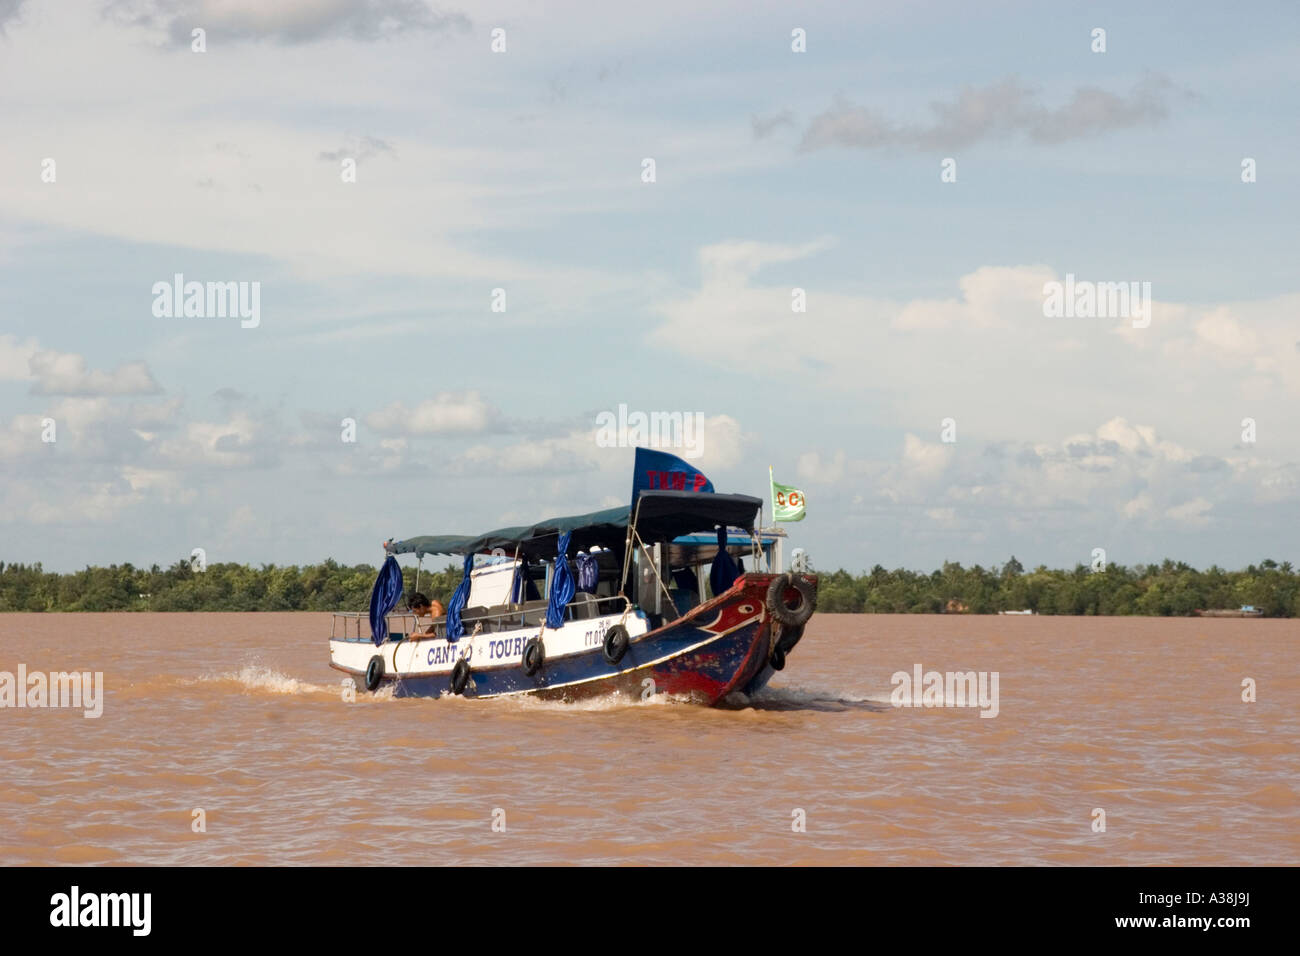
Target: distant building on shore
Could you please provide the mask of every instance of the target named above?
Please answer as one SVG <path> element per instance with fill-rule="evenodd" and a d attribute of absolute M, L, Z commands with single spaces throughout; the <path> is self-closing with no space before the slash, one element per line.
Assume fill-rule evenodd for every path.
<path fill-rule="evenodd" d="M 1237 609 L 1224 609 L 1198 610 L 1194 612 L 1196 616 L 1218 618 L 1258 618 L 1263 617 L 1264 613 L 1262 609 L 1258 609 L 1252 605 L 1244 605 Z"/>

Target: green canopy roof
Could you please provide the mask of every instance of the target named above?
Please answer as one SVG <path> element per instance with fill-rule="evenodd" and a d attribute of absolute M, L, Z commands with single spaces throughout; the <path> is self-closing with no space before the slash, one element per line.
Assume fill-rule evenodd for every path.
<path fill-rule="evenodd" d="M 442 535 L 420 536 L 391 543 L 386 550 L 394 554 L 414 553 L 420 556 L 427 554 L 465 555 L 489 552 L 496 548 L 501 548 L 512 555 L 517 547 L 528 556 L 554 556 L 555 538 L 564 531 L 573 532 L 573 546 L 579 551 L 597 545 L 616 547 L 623 544 L 630 509 L 626 506 L 586 514 L 553 518 L 534 525 L 502 528 L 479 535 Z M 547 538 L 552 539 L 550 555 L 542 555 L 542 546 Z"/>
<path fill-rule="evenodd" d="M 438 554 L 461 555 L 484 553 L 500 548 L 512 556 L 517 548 L 522 556 L 535 559 L 554 557 L 558 534 L 571 531 L 570 550 L 574 552 L 598 546 L 620 549 L 625 540 L 630 508 L 623 506 L 585 514 L 553 518 L 531 525 L 504 528 L 478 535 L 436 535 L 415 537 L 390 543 L 386 550 L 392 554 Z M 751 531 L 761 500 L 743 495 L 714 494 L 677 491 L 647 491 L 642 493 L 639 502 L 638 531 L 646 541 L 670 540 L 681 535 L 710 530 L 716 525 L 738 526 Z"/>

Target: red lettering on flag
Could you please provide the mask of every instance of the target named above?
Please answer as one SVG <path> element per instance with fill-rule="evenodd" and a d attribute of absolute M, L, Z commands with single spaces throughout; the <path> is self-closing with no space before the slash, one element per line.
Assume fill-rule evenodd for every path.
<path fill-rule="evenodd" d="M 652 490 L 673 490 L 684 491 L 688 489 L 688 473 L 677 471 L 668 471 L 646 470 L 648 488 Z M 707 482 L 707 478 L 701 473 L 696 472 L 689 475 L 691 486 L 689 490 L 699 492 Z"/>

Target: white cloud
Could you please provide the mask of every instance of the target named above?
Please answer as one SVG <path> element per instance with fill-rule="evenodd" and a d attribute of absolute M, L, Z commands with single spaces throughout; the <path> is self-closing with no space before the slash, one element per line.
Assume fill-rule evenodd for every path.
<path fill-rule="evenodd" d="M 850 459 L 839 449 L 829 457 L 818 451 L 801 456 L 800 478 L 811 486 L 840 492 L 854 511 L 886 505 L 892 509 L 916 506 L 931 521 L 993 529 L 1010 524 L 1054 524 L 1075 513 L 1088 513 L 1099 528 L 1122 527 L 1131 523 L 1147 529 L 1192 529 L 1206 527 L 1218 502 L 1248 509 L 1264 502 L 1300 501 L 1298 466 L 1252 457 L 1217 458 L 1162 440 L 1151 426 L 1114 418 L 1089 433 L 1070 436 L 1056 443 L 987 443 L 966 441 L 952 445 L 930 444 L 908 433 L 896 459 Z M 850 501 L 845 493 L 865 489 L 861 499 Z M 890 510 L 905 523 L 905 511 Z"/>
<path fill-rule="evenodd" d="M 951 455 L 951 446 L 938 443 L 929 443 L 909 433 L 905 437 L 902 459 L 903 466 L 909 477 L 918 478 L 922 480 L 933 480 L 943 473 L 949 462 Z"/>
<path fill-rule="evenodd" d="M 830 484 L 835 484 L 841 481 L 845 474 L 846 454 L 841 448 L 824 461 L 822 454 L 814 451 L 801 454 L 797 462 L 796 473 L 801 480 L 810 480 Z"/>
<path fill-rule="evenodd" d="M 625 151 L 633 139 L 655 142 L 656 157 L 675 183 L 773 162 L 736 147 L 738 131 L 713 126 L 691 128 L 616 105 L 585 102 L 546 110 L 546 137 L 520 136 L 521 113 L 539 105 L 528 97 L 530 75 L 558 62 L 571 63 L 584 43 L 608 51 L 618 35 L 644 42 L 647 17 L 632 32 L 613 13 L 582 9 L 581 21 L 602 37 L 577 44 L 569 19 L 516 3 L 497 10 L 530 40 L 526 75 L 498 69 L 509 58 L 489 56 L 485 37 L 462 31 L 469 21 L 449 7 L 420 0 L 285 0 L 209 0 L 176 4 L 120 2 L 117 17 L 102 17 L 98 2 L 50 4 L 4 51 L 6 70 L 26 82 L 0 87 L 0 109 L 58 164 L 58 183 L 31 189 L 30 160 L 22 151 L 0 151 L 0 219 L 131 241 L 262 257 L 283 273 L 319 281 L 373 274 L 509 282 L 514 302 L 569 302 L 576 288 L 588 295 L 644 293 L 647 276 L 589 266 L 553 251 L 522 257 L 494 253 L 491 235 L 552 228 L 559 218 L 654 205 L 649 193 L 632 188 L 638 168 Z M 209 31 L 207 54 L 190 54 L 189 30 L 202 19 Z M 340 64 L 379 55 L 385 67 L 347 71 L 348 83 L 338 83 Z M 356 152 L 357 182 L 342 182 L 340 161 Z M 373 126 L 339 129 L 338 116 L 373 116 Z M 385 37 L 380 47 L 357 50 L 350 41 Z M 429 129 L 405 120 L 421 114 L 440 117 Z M 85 99 L 85 76 L 96 77 L 94 107 Z M 220 66 L 222 83 L 214 94 L 210 69 Z M 276 97 L 265 96 L 267 76 L 275 76 Z M 176 35 L 155 46 L 161 29 Z M 76 161 L 93 149 L 93 165 Z M 327 88 L 330 110 L 320 107 Z"/>
<path fill-rule="evenodd" d="M 614 476 L 623 476 L 629 473 L 632 463 L 632 446 L 626 440 L 626 432 L 617 445 L 605 447 L 600 443 L 601 429 L 595 425 L 589 429 L 574 430 L 562 436 L 513 441 L 502 444 L 479 444 L 469 447 L 454 459 L 448 467 L 459 473 L 488 474 L 563 474 L 597 471 Z M 729 415 L 704 416 L 699 440 L 700 456 L 687 459 L 706 473 L 732 467 L 740 463 L 748 440 L 739 423 Z M 663 450 L 680 455 L 684 449 L 664 446 Z"/>
<path fill-rule="evenodd" d="M 979 328 L 1008 328 L 1011 324 L 1011 317 L 1036 309 L 1041 311 L 1043 300 L 1043 285 L 1055 277 L 1050 267 L 1038 266 L 997 267 L 986 266 L 959 278 L 962 299 L 920 300 L 906 304 L 893 319 L 893 326 L 900 329 L 931 329 L 957 325 L 963 325 Z"/>
<path fill-rule="evenodd" d="M 1164 119 L 1173 85 L 1163 77 L 1151 75 L 1140 81 L 1128 95 L 1090 87 L 1076 88 L 1069 100 L 1055 108 L 1039 103 L 1037 92 L 1012 76 L 984 87 L 964 87 L 948 100 L 931 103 L 934 121 L 929 125 L 892 121 L 873 109 L 857 106 L 840 97 L 831 108 L 813 118 L 805 131 L 800 149 L 811 150 L 833 147 L 872 149 L 902 146 L 923 150 L 950 149 L 1022 134 L 1031 142 L 1052 144 L 1078 138 L 1093 137 L 1112 130 L 1155 125 Z"/>
<path fill-rule="evenodd" d="M 265 427 L 243 412 L 234 414 L 227 422 L 192 421 L 186 424 L 179 436 L 165 439 L 160 443 L 159 455 L 175 467 L 214 466 L 220 468 L 247 468 L 266 458 L 268 451 L 265 442 Z"/>
<path fill-rule="evenodd" d="M 1195 527 L 1202 527 L 1210 523 L 1207 515 L 1212 507 L 1211 503 L 1203 498 L 1197 498 L 1166 510 L 1165 515 L 1174 522 Z"/>
<path fill-rule="evenodd" d="M 828 239 L 821 239 L 798 245 L 772 243 L 744 240 L 728 240 L 704 247 L 700 250 L 699 259 L 706 283 L 732 283 L 743 282 L 767 266 L 806 259 L 827 248 L 833 243 Z"/>
<path fill-rule="evenodd" d="M 1148 493 L 1143 492 L 1123 505 L 1122 512 L 1126 518 L 1135 518 L 1150 511 L 1152 506 L 1152 498 Z"/>
<path fill-rule="evenodd" d="M 84 356 L 74 353 L 62 353 L 48 349 L 41 349 L 36 339 L 30 337 L 21 342 L 13 335 L 0 336 L 0 381 L 32 381 L 31 394 L 43 395 L 104 396 L 156 394 L 161 391 L 144 361 L 122 362 L 111 372 L 90 369 Z"/>
<path fill-rule="evenodd" d="M 574 432 L 567 436 L 495 445 L 482 444 L 471 446 L 450 463 L 449 469 L 459 473 L 512 474 L 565 473 L 597 468 L 599 456 L 592 436 L 584 432 Z"/>
<path fill-rule="evenodd" d="M 66 482 L 40 488 L 31 484 L 13 485 L 4 488 L 0 504 L 0 522 L 13 523 L 19 521 L 38 526 L 78 526 L 88 524 L 106 524 L 118 519 L 125 510 L 143 502 L 145 496 L 124 483 L 86 480 L 76 483 L 75 487 Z"/>
<path fill-rule="evenodd" d="M 398 401 L 368 415 L 365 420 L 372 429 L 389 434 L 425 435 L 458 433 L 463 434 L 483 433 L 493 427 L 498 417 L 498 411 L 478 393 L 472 391 L 463 393 L 443 392 L 410 408 Z"/>
<path fill-rule="evenodd" d="M 37 340 L 30 337 L 20 343 L 15 335 L 2 335 L 0 339 L 0 381 L 27 381 L 35 378 L 30 366 L 31 359 L 40 349 Z"/>
<path fill-rule="evenodd" d="M 1150 327 L 1133 329 L 1132 320 L 1044 317 L 1042 285 L 1063 273 L 1045 265 L 983 266 L 955 279 L 961 296 L 897 301 L 838 292 L 806 281 L 808 313 L 791 313 L 791 284 L 764 281 L 763 268 L 817 254 L 824 242 L 778 245 L 730 241 L 701 249 L 702 280 L 696 290 L 659 303 L 662 320 L 648 335 L 653 344 L 682 353 L 687 360 L 749 369 L 782 379 L 801 375 L 827 397 L 871 395 L 862 424 L 909 429 L 920 436 L 947 417 L 956 417 L 961 435 L 1024 443 L 1042 435 L 1079 430 L 1119 416 L 1148 419 L 1168 443 L 1150 452 L 1177 457 L 1179 446 L 1225 447 L 1233 443 L 1242 416 L 1262 418 L 1300 398 L 1300 351 L 1292 317 L 1300 311 L 1300 295 L 1201 306 L 1154 301 Z M 1273 455 L 1300 455 L 1300 433 L 1290 429 L 1270 433 Z M 1134 276 L 1079 276 L 1090 281 L 1134 281 Z M 1250 375 L 1225 374 L 1225 366 L 1250 369 Z"/>
<path fill-rule="evenodd" d="M 111 373 L 89 369 L 83 355 L 46 351 L 37 351 L 30 359 L 30 368 L 37 381 L 32 390 L 34 394 L 95 396 L 100 395 L 133 395 L 154 394 L 161 390 L 143 361 L 121 363 Z"/>
<path fill-rule="evenodd" d="M 1227 308 L 1219 308 L 1208 313 L 1195 325 L 1196 337 L 1214 351 L 1234 356 L 1254 357 L 1259 350 L 1259 338 L 1234 319 Z"/>
<path fill-rule="evenodd" d="M 703 422 L 700 457 L 691 461 L 703 468 L 730 468 L 741 463 L 749 438 L 742 430 L 739 422 L 730 416 L 724 415 L 705 416 Z"/>

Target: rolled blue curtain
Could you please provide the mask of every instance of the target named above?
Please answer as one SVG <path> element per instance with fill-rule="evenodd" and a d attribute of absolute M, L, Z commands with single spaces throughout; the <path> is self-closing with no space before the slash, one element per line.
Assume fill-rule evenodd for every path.
<path fill-rule="evenodd" d="M 598 577 L 598 561 L 594 556 L 584 553 L 579 553 L 576 558 L 577 570 L 577 590 L 593 594 L 597 591 Z"/>
<path fill-rule="evenodd" d="M 718 595 L 730 588 L 739 575 L 736 563 L 726 550 L 727 538 L 727 527 L 719 527 L 717 533 L 718 551 L 713 560 L 710 575 L 710 583 L 714 596 Z"/>
<path fill-rule="evenodd" d="M 575 583 L 570 570 L 566 554 L 571 534 L 566 532 L 559 537 L 546 617 L 547 628 L 559 628 L 563 625 L 565 608 L 575 595 Z"/>
<path fill-rule="evenodd" d="M 370 602 L 369 617 L 373 640 L 376 646 L 382 645 L 388 638 L 388 629 L 387 616 L 397 604 L 403 590 L 403 580 L 400 566 L 392 555 L 388 555 L 378 574 L 373 586 Z"/>
<path fill-rule="evenodd" d="M 510 595 L 509 599 L 511 603 L 523 603 L 524 585 L 527 575 L 527 562 L 524 558 L 516 564 L 513 575 Z"/>
<path fill-rule="evenodd" d="M 446 612 L 446 638 L 453 641 L 464 635 L 464 625 L 461 619 L 461 614 L 467 603 L 471 585 L 471 573 L 473 568 L 474 558 L 473 553 L 465 556 L 462 581 L 458 585 L 449 602 Z"/>

